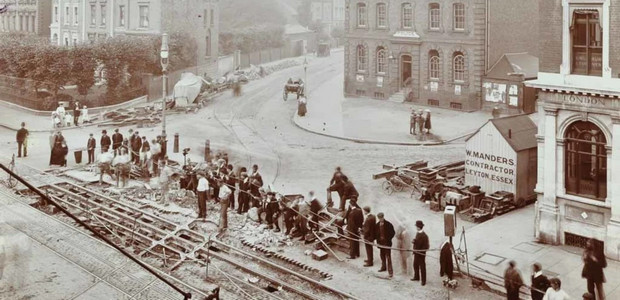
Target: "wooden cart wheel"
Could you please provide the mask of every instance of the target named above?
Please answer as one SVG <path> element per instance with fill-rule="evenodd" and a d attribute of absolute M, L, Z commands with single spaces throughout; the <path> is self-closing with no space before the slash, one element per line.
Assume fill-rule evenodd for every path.
<path fill-rule="evenodd" d="M 404 187 L 400 182 L 396 181 L 394 183 L 393 181 L 393 186 L 395 191 L 398 192 L 399 192 L 403 191 Z"/>
<path fill-rule="evenodd" d="M 384 192 L 388 195 L 390 195 L 394 192 L 394 188 L 392 183 L 390 181 L 386 181 L 382 184 L 382 188 Z"/>

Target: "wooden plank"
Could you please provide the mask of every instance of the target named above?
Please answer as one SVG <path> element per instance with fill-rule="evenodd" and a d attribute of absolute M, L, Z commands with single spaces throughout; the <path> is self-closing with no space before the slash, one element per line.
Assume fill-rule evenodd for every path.
<path fill-rule="evenodd" d="M 428 166 L 428 162 L 426 161 L 421 160 L 419 161 L 405 165 L 405 167 L 410 169 L 415 170 L 422 168 L 426 168 Z"/>
<path fill-rule="evenodd" d="M 375 174 L 373 174 L 373 178 L 374 180 L 384 178 L 388 178 L 392 176 L 397 174 L 397 170 L 396 169 L 392 169 L 392 170 L 382 172 Z"/>

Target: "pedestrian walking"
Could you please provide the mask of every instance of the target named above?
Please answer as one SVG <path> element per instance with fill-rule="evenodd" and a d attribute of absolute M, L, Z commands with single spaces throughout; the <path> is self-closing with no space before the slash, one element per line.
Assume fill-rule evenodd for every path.
<path fill-rule="evenodd" d="M 415 112 L 416 111 L 412 109 L 410 117 L 410 134 L 415 135 L 416 130 L 417 116 Z"/>
<path fill-rule="evenodd" d="M 198 173 L 198 178 L 199 178 L 197 186 L 198 210 L 198 218 L 206 219 L 206 205 L 207 193 L 209 189 L 209 185 L 205 175 L 205 173 L 201 172 Z"/>
<path fill-rule="evenodd" d="M 592 294 L 595 299 L 601 300 L 605 299 L 603 287 L 603 283 L 605 282 L 605 278 L 603 270 L 607 265 L 606 259 L 601 246 L 599 245 L 602 243 L 594 239 L 589 239 L 586 244 L 586 248 L 582 256 L 584 264 L 582 271 L 582 277 L 586 279 L 588 292 Z"/>
<path fill-rule="evenodd" d="M 89 135 L 89 138 L 87 142 L 87 150 L 88 160 L 88 164 L 91 164 L 95 162 L 95 156 L 94 156 L 96 145 L 96 141 L 91 132 Z"/>
<path fill-rule="evenodd" d="M 396 230 L 396 239 L 397 243 L 395 247 L 399 249 L 399 254 L 401 270 L 402 274 L 407 275 L 408 273 L 408 260 L 411 256 L 412 243 L 410 243 L 411 237 L 403 221 L 399 219 L 399 224 Z"/>
<path fill-rule="evenodd" d="M 375 235 L 380 250 L 381 266 L 378 272 L 383 272 L 387 270 L 390 278 L 393 277 L 393 270 L 392 265 L 391 254 L 392 238 L 394 237 L 395 233 L 393 225 L 388 221 L 384 219 L 384 214 L 381 212 L 377 214 L 378 221 L 375 227 Z"/>
<path fill-rule="evenodd" d="M 162 193 L 162 197 L 161 199 L 162 203 L 167 204 L 168 202 L 168 196 L 169 186 L 173 172 L 171 168 L 167 165 L 167 157 L 163 157 L 165 158 L 160 162 L 161 168 L 162 169 L 159 175 L 159 181 L 161 188 Z"/>
<path fill-rule="evenodd" d="M 54 139 L 54 145 L 51 152 L 50 159 L 50 166 L 54 165 L 63 166 L 64 166 L 65 162 L 65 160 L 64 149 L 63 144 L 65 144 L 65 140 L 60 131 L 58 131 L 55 136 Z"/>
<path fill-rule="evenodd" d="M 550 281 L 546 276 L 542 274 L 542 266 L 538 263 L 534 263 L 532 266 L 533 273 L 531 277 L 531 290 L 530 292 L 532 300 L 542 300 L 547 290 L 550 286 Z"/>
<path fill-rule="evenodd" d="M 102 131 L 102 136 L 100 140 L 101 152 L 104 153 L 108 152 L 109 149 L 112 142 L 110 138 L 107 134 L 107 131 L 105 130 Z"/>
<path fill-rule="evenodd" d="M 363 223 L 362 234 L 363 235 L 366 254 L 367 259 L 365 261 L 364 267 L 369 267 L 373 266 L 374 261 L 373 256 L 373 245 L 376 238 L 375 231 L 376 224 L 376 220 L 375 216 L 371 213 L 371 209 L 369 206 L 365 206 L 363 210 L 366 218 Z"/>
<path fill-rule="evenodd" d="M 523 281 L 520 273 L 516 267 L 516 261 L 511 260 L 508 267 L 505 271 L 504 276 L 504 284 L 506 289 L 507 299 L 510 300 L 519 300 L 519 288 L 523 285 Z"/>
<path fill-rule="evenodd" d="M 416 224 L 417 231 L 416 235 L 413 241 L 414 259 L 413 265 L 414 271 L 414 277 L 411 281 L 421 281 L 421 284 L 423 287 L 426 283 L 426 266 L 425 262 L 426 252 L 429 248 L 429 240 L 427 234 L 423 231 L 424 224 L 421 220 L 417 220 L 415 226 Z"/>
<path fill-rule="evenodd" d="M 345 217 L 347 221 L 347 235 L 349 239 L 350 248 L 349 255 L 348 259 L 354 259 L 360 256 L 359 246 L 360 236 L 360 230 L 363 224 L 363 212 L 357 204 L 357 199 L 354 198 L 350 200 L 350 206 Z"/>
<path fill-rule="evenodd" d="M 140 164 L 144 170 L 144 174 L 147 178 L 150 177 L 148 167 L 148 161 L 150 158 L 150 148 L 150 144 L 146 138 L 146 136 L 143 136 L 140 151 Z"/>
<path fill-rule="evenodd" d="M 563 290 L 561 288 L 561 280 L 558 278 L 552 278 L 548 281 L 550 282 L 550 286 L 547 290 L 542 299 L 545 300 L 566 300 L 570 299 L 569 295 Z"/>
<path fill-rule="evenodd" d="M 452 244 L 447 239 L 442 245 L 440 249 L 440 256 L 439 260 L 440 264 L 440 277 L 447 276 L 448 280 L 453 280 L 453 261 Z"/>
<path fill-rule="evenodd" d="M 118 155 L 120 150 L 119 149 L 122 145 L 123 139 L 123 135 L 120 133 L 118 128 L 114 130 L 114 134 L 112 136 L 112 148 L 114 151 L 114 155 Z"/>
<path fill-rule="evenodd" d="M 75 126 L 78 126 L 79 124 L 79 119 L 81 112 L 80 107 L 78 102 L 76 101 L 74 105 L 73 114 L 73 121 Z"/>
<path fill-rule="evenodd" d="M 219 226 L 221 232 L 227 229 L 227 213 L 229 205 L 229 199 L 232 192 L 226 185 L 223 180 L 218 180 L 219 188 L 219 192 L 218 196 L 220 205 L 220 219 Z"/>
<path fill-rule="evenodd" d="M 25 122 L 21 122 L 21 128 L 17 131 L 16 136 L 16 140 L 18 148 L 18 157 L 22 157 L 22 148 L 23 150 L 23 156 L 27 158 L 27 148 L 29 132 L 25 127 Z"/>
<path fill-rule="evenodd" d="M 429 134 L 432 126 L 431 125 L 431 113 L 429 109 L 426 109 L 425 111 L 426 113 L 424 125 L 425 130 L 426 128 L 426 133 Z"/>
<path fill-rule="evenodd" d="M 300 117 L 304 117 L 307 112 L 307 100 L 305 96 L 303 96 L 298 99 L 298 114 Z"/>

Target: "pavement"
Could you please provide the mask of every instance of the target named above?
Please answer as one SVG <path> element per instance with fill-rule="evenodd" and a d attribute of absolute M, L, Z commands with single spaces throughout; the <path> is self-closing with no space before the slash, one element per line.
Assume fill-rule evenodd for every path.
<path fill-rule="evenodd" d="M 310 132 L 326 136 L 363 143 L 397 145 L 437 145 L 464 137 L 474 132 L 491 117 L 490 113 L 481 111 L 473 112 L 465 112 L 440 108 L 424 106 L 410 103 L 399 103 L 386 100 L 352 97 L 344 97 L 343 92 L 344 77 L 342 73 L 318 86 L 307 86 L 308 96 L 307 107 L 308 113 L 303 117 L 294 114 L 293 120 L 297 126 Z M 431 109 L 432 126 L 430 135 L 409 135 L 409 127 L 410 113 L 413 108 L 416 112 L 420 109 Z M 292 96 L 290 101 L 295 101 Z"/>
<path fill-rule="evenodd" d="M 543 273 L 549 277 L 558 277 L 562 283 L 562 288 L 574 299 L 581 299 L 581 295 L 587 291 L 586 280 L 581 277 L 583 263 L 581 257 L 583 249 L 564 245 L 556 246 L 538 243 L 534 238 L 535 210 L 534 205 L 529 205 L 524 208 L 507 213 L 466 230 L 466 240 L 471 271 L 491 277 L 495 277 L 497 282 L 504 283 L 502 279 L 487 273 L 488 272 L 502 276 L 510 260 L 514 260 L 521 272 L 522 278 L 526 284 L 531 285 L 531 266 L 537 262 L 542 265 Z M 620 262 L 608 259 L 608 266 L 604 270 L 607 281 L 604 286 L 607 299 L 620 299 Z M 455 248 L 459 247 L 460 234 L 455 239 Z M 503 291 L 503 287 L 491 286 L 489 287 Z M 530 299 L 522 294 L 522 299 Z M 460 246 L 464 247 L 464 242 Z"/>

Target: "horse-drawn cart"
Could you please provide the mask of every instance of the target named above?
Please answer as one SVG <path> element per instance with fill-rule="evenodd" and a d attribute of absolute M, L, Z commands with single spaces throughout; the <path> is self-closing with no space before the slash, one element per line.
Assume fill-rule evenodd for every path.
<path fill-rule="evenodd" d="M 294 79 L 290 78 L 284 87 L 283 98 L 285 102 L 288 98 L 288 94 L 297 94 L 297 99 L 298 99 L 303 96 L 304 96 L 304 83 L 300 78 Z"/>

